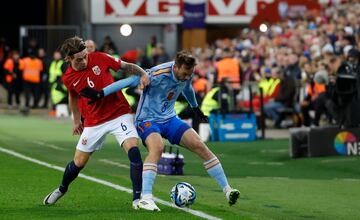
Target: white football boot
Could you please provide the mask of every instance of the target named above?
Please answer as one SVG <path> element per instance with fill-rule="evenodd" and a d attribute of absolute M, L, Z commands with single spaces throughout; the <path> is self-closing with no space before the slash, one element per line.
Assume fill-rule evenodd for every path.
<path fill-rule="evenodd" d="M 142 209 L 150 211 L 160 211 L 160 210 L 157 206 L 153 200 L 152 195 L 145 195 L 144 197 L 143 195 L 138 204 L 138 206 L 141 210 Z"/>
<path fill-rule="evenodd" d="M 137 199 L 133 201 L 132 204 L 133 209 L 138 210 L 139 208 L 139 203 L 140 199 Z"/>
<path fill-rule="evenodd" d="M 240 196 L 240 192 L 239 190 L 230 188 L 230 189 L 225 192 L 225 195 L 227 199 L 230 206 L 234 205 L 236 203 Z"/>
<path fill-rule="evenodd" d="M 58 189 L 60 188 L 56 188 L 54 191 L 47 195 L 43 201 L 43 204 L 46 205 L 52 205 L 56 203 L 65 193 L 63 193 Z"/>

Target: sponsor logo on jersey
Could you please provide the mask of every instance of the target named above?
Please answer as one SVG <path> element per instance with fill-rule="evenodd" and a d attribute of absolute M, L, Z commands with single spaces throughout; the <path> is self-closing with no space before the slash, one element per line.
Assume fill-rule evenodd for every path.
<path fill-rule="evenodd" d="M 80 81 L 80 79 L 78 80 L 74 83 L 73 84 L 74 88 Z"/>
<path fill-rule="evenodd" d="M 87 144 L 87 140 L 88 139 L 84 138 L 82 140 L 82 145 L 86 145 Z"/>
<path fill-rule="evenodd" d="M 100 66 L 95 65 L 97 66 L 92 67 L 92 71 L 93 71 L 95 75 L 100 75 L 101 71 L 102 70 L 98 67 Z"/>

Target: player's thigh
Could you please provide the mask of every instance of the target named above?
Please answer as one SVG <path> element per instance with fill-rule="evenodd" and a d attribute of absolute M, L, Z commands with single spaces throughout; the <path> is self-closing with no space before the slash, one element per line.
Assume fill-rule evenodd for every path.
<path fill-rule="evenodd" d="M 108 132 L 108 128 L 109 128 L 108 124 L 104 123 L 104 124 L 92 127 L 85 127 L 79 139 L 76 149 L 82 152 L 89 153 L 91 153 L 97 150 L 101 149 L 102 146 L 106 138 L 106 136 Z"/>
<path fill-rule="evenodd" d="M 145 142 L 147 148 L 149 152 L 149 154 L 154 155 L 159 155 L 160 158 L 162 152 L 164 148 L 164 144 L 162 136 L 158 133 L 156 132 L 152 132 L 146 137 Z"/>
<path fill-rule="evenodd" d="M 126 152 L 131 148 L 137 146 L 139 137 L 134 124 L 133 115 L 129 114 L 125 114 L 112 121 L 110 134 L 114 135 L 120 146 L 122 146 Z"/>
<path fill-rule="evenodd" d="M 199 135 L 195 132 L 195 130 L 191 128 L 191 129 L 186 130 L 184 134 L 182 136 L 180 142 L 180 146 L 182 146 L 197 154 L 198 156 L 204 160 L 208 160 L 214 157 L 214 155 L 211 151 L 205 144 L 201 139 Z"/>
<path fill-rule="evenodd" d="M 179 118 L 177 117 L 173 117 L 172 119 L 164 124 L 163 123 L 162 129 L 162 133 L 165 138 L 172 144 L 176 144 L 179 145 L 182 137 L 186 131 L 191 129 L 191 127 Z"/>

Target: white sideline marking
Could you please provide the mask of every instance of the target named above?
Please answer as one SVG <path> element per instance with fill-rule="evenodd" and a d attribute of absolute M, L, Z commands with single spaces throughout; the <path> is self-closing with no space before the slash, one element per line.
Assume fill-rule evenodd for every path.
<path fill-rule="evenodd" d="M 60 171 L 64 172 L 64 168 L 41 161 L 24 155 L 11 150 L 10 150 L 0 147 L 0 151 L 7 154 L 26 160 L 46 167 Z M 212 220 L 221 220 L 221 218 L 215 217 L 200 211 L 195 210 L 187 208 L 180 208 L 169 202 L 162 200 L 158 198 L 154 197 L 154 200 L 159 203 L 163 205 L 178 209 L 189 213 L 202 218 Z M 132 194 L 132 190 L 128 188 L 97 178 L 82 174 L 80 172 L 79 177 L 85 179 L 104 185 L 120 191 L 123 191 Z"/>
<path fill-rule="evenodd" d="M 285 164 L 281 162 L 263 162 L 253 161 L 248 163 L 250 165 L 261 165 L 276 166 L 281 166 Z"/>
<path fill-rule="evenodd" d="M 322 163 L 326 163 L 339 162 L 343 162 L 354 161 L 358 159 L 356 158 L 336 158 L 332 159 L 326 159 L 319 161 Z"/>
<path fill-rule="evenodd" d="M 113 161 L 106 159 L 100 159 L 97 161 L 104 162 L 102 163 L 113 165 L 118 167 L 125 168 L 129 169 L 130 167 L 127 165 L 123 164 Z"/>
<path fill-rule="evenodd" d="M 347 181 L 355 182 L 353 181 L 357 182 L 360 181 L 360 179 L 356 179 L 346 178 L 336 178 L 333 180 Z"/>
<path fill-rule="evenodd" d="M 288 149 L 264 149 L 266 150 L 262 150 L 259 152 L 264 153 L 284 153 L 288 152 Z"/>
<path fill-rule="evenodd" d="M 41 141 L 35 140 L 33 141 L 29 141 L 32 143 L 40 145 L 51 148 L 57 150 L 61 150 L 61 151 L 65 150 L 65 149 L 52 144 L 49 144 Z"/>

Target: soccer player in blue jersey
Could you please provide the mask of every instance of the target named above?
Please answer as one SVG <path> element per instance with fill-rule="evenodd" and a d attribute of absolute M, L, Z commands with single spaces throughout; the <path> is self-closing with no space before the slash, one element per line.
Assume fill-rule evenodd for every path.
<path fill-rule="evenodd" d="M 196 62 L 189 52 L 182 51 L 176 54 L 175 61 L 170 62 L 158 65 L 148 70 L 150 80 L 150 84 L 144 89 L 140 99 L 136 115 L 136 125 L 139 135 L 149 151 L 143 165 L 143 176 L 141 200 L 138 204 L 141 209 L 156 211 L 160 211 L 153 199 L 152 193 L 152 189 L 157 172 L 157 164 L 160 158 L 164 148 L 163 138 L 166 138 L 170 143 L 179 145 L 186 148 L 195 153 L 204 161 L 204 167 L 212 178 L 214 178 L 221 187 L 230 205 L 234 205 L 240 196 L 240 192 L 229 185 L 223 169 L 219 160 L 210 149 L 206 146 L 197 133 L 177 116 L 174 109 L 174 104 L 181 92 L 184 95 L 197 116 L 203 122 L 207 122 L 207 118 L 201 111 L 198 106 L 192 86 L 192 78 L 194 69 Z M 136 75 L 131 77 L 114 83 L 100 91 L 88 88 L 81 94 L 95 101 L 100 98 L 127 86 L 134 86 L 138 84 L 139 79 Z"/>

